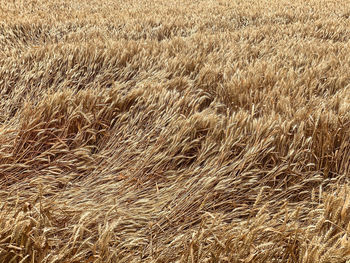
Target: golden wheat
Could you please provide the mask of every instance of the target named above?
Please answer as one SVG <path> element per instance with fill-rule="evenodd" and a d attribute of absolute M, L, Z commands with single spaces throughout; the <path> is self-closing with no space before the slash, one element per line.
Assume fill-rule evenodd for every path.
<path fill-rule="evenodd" d="M 350 258 L 350 183 L 350 52 L 350 3 L 338 0 L 254 1 L 205 0 L 131 1 L 80 0 L 74 1 L 15 0 L 0 2 L 0 262 L 300 262 L 347 262 Z"/>

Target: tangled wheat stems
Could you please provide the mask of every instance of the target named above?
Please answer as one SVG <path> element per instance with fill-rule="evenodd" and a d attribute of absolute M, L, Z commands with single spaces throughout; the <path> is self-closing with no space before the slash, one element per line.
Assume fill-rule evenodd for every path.
<path fill-rule="evenodd" d="M 22 1 L 17 0 L 0 2 L 0 262 L 345 262 L 350 258 L 349 235 L 350 112 L 349 23 L 350 3 L 339 1 L 312 0 L 308 1 L 230 1 L 226 0 L 176 1 L 83 1 Z"/>

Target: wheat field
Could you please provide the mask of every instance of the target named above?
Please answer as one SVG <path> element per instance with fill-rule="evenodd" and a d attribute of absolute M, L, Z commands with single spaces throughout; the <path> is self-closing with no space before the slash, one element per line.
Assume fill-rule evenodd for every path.
<path fill-rule="evenodd" d="M 2 0 L 0 4 L 0 262 L 54 262 L 58 263 L 99 262 L 266 262 L 349 262 L 350 254 L 350 1 L 330 0 L 152 0 L 75 0 Z"/>

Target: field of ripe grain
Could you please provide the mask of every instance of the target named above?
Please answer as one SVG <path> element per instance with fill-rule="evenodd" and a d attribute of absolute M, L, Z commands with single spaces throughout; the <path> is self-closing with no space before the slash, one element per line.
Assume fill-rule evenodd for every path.
<path fill-rule="evenodd" d="M 330 0 L 126 0 L 5 0 L 0 2 L 0 262 L 42 263 L 137 262 L 241 262 L 346 263 L 350 255 L 350 1 Z"/>

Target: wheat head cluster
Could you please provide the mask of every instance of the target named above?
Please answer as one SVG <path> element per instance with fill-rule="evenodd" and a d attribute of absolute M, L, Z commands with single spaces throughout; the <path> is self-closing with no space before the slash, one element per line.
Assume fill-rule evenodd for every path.
<path fill-rule="evenodd" d="M 330 0 L 116 0 L 5 0 L 0 2 L 0 262 L 45 262 L 49 263 L 108 262 L 298 262 L 303 263 L 324 262 L 350 262 L 350 252 L 350 1 Z"/>

